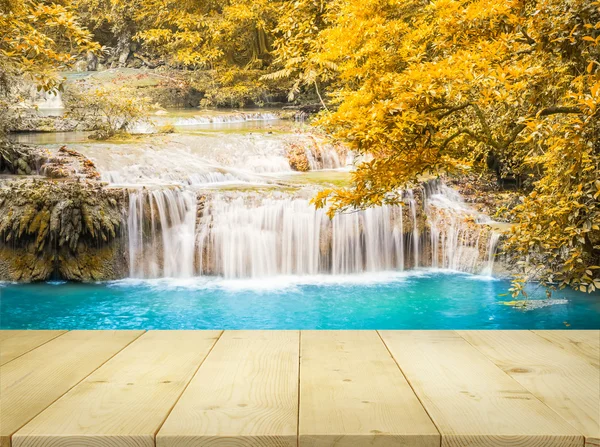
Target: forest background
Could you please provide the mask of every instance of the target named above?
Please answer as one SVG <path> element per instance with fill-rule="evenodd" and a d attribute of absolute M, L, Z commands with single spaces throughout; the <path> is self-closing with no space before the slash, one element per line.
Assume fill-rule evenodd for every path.
<path fill-rule="evenodd" d="M 355 153 L 368 155 L 368 161 L 358 165 L 349 188 L 323 190 L 313 201 L 317 207 L 328 207 L 330 214 L 399 201 L 397 189 L 416 183 L 425 176 L 493 176 L 499 190 L 510 190 L 515 199 L 508 207 L 499 206 L 499 214 L 514 225 L 503 247 L 522 272 L 514 281 L 513 294 L 523 293 L 523 282 L 533 278 L 558 287 L 569 286 L 589 293 L 600 287 L 600 2 L 592 0 L 177 0 L 0 0 L 0 135 L 17 127 L 23 82 L 32 83 L 41 91 L 56 92 L 64 85 L 60 72 L 79 66 L 88 71 L 123 66 L 152 69 L 179 88 L 196 91 L 199 106 L 222 107 L 264 106 L 286 102 L 317 113 L 312 123 L 349 146 Z M 111 100 L 121 113 L 139 114 L 145 106 L 142 99 L 99 91 L 87 108 Z"/>

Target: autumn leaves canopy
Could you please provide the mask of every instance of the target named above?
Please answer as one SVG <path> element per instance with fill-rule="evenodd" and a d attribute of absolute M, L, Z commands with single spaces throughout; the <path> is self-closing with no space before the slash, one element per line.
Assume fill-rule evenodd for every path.
<path fill-rule="evenodd" d="M 570 285 L 583 291 L 595 291 L 600 284 L 600 2 L 587 0 L 488 1 L 418 1 L 346 0 L 328 3 L 324 10 L 314 11 L 314 22 L 327 24 L 316 36 L 306 35 L 313 52 L 303 57 L 281 46 L 295 57 L 281 61 L 290 74 L 308 84 L 327 83 L 332 112 L 323 111 L 319 124 L 347 141 L 355 151 L 374 157 L 357 168 L 352 188 L 322 191 L 316 199 L 317 206 L 328 206 L 331 213 L 398 201 L 394 191 L 427 175 L 456 174 L 493 169 L 502 184 L 514 184 L 522 198 L 521 203 L 508 212 L 515 226 L 504 248 L 524 270 L 512 292 L 521 293 L 523 280 L 535 277 L 560 286 Z"/>

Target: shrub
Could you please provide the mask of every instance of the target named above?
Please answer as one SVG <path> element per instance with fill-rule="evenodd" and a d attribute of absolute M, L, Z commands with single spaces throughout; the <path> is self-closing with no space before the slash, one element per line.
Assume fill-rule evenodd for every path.
<path fill-rule="evenodd" d="M 90 137 L 96 139 L 107 139 L 120 134 L 127 134 L 134 125 L 148 122 L 148 117 L 151 106 L 149 98 L 138 95 L 133 89 L 123 86 L 105 86 L 99 87 L 85 85 L 70 89 L 65 95 L 65 102 L 68 117 L 78 120 L 87 127 L 97 131 Z"/>

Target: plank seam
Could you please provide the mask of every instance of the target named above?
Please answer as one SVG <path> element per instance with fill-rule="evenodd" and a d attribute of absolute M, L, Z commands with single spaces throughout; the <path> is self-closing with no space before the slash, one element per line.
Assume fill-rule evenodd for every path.
<path fill-rule="evenodd" d="M 443 435 L 442 432 L 436 423 L 436 422 L 415 390 L 413 386 L 408 378 L 391 352 L 385 341 L 382 336 L 379 330 L 375 331 L 382 342 L 388 353 L 395 364 L 413 392 L 413 393 L 438 432 L 439 436 L 440 447 L 443 445 L 442 439 Z"/>
<path fill-rule="evenodd" d="M 548 339 L 537 333 L 533 330 L 529 329 L 527 331 L 536 336 L 555 347 L 571 355 L 575 355 L 580 358 L 582 356 L 580 356 L 569 351 L 562 346 L 559 345 L 553 342 L 552 340 Z"/>
<path fill-rule="evenodd" d="M 299 429 L 300 427 L 300 411 L 301 379 L 301 374 L 302 342 L 302 335 L 303 331 L 299 329 L 298 334 L 299 341 L 298 360 L 298 378 L 297 401 L 298 402 L 297 409 L 297 434 L 296 441 L 297 439 L 296 446 L 299 447 L 300 445 L 299 439 L 300 433 Z"/>
<path fill-rule="evenodd" d="M 10 443 L 9 447 L 12 447 L 12 439 L 15 434 L 28 424 L 34 419 L 45 411 L 74 388 L 80 384 L 96 371 L 134 342 L 140 338 L 147 330 L 143 330 L 141 334 L 134 338 L 111 356 L 108 357 L 108 358 L 80 380 L 68 389 L 58 397 L 50 403 L 42 410 L 38 413 L 33 416 L 14 431 L 10 436 Z M 54 340 L 59 337 L 55 337 Z M 68 331 L 64 333 L 68 333 Z"/>
<path fill-rule="evenodd" d="M 554 346 L 571 355 L 574 355 L 581 359 L 587 363 L 589 362 L 585 355 L 581 355 L 580 353 L 572 351 L 556 343 L 552 340 L 540 334 L 538 330 L 528 330 L 533 334 L 550 343 Z M 600 331 L 589 330 L 591 333 L 598 332 L 598 336 L 600 337 Z M 588 343 L 585 343 L 585 346 L 595 348 Z M 557 330 L 559 333 L 565 330 Z M 598 354 L 600 357 L 600 348 Z M 587 331 L 586 329 L 581 331 Z"/>
<path fill-rule="evenodd" d="M 580 355 L 573 352 L 557 344 L 551 340 L 545 337 L 540 334 L 535 330 L 527 330 L 547 343 L 549 343 L 556 348 L 561 350 L 570 355 L 573 355 L 588 363 L 587 360 Z M 577 431 L 582 434 L 583 438 L 583 443 L 584 447 L 585 447 L 588 441 L 588 436 L 584 434 L 579 430 L 571 424 L 559 414 L 560 417 Z M 533 392 L 523 385 L 522 386 L 526 389 L 535 397 L 537 398 Z M 564 330 L 558 330 L 562 332 Z"/>
<path fill-rule="evenodd" d="M 163 420 L 155 431 L 153 437 L 154 446 L 156 447 L 157 443 L 156 438 L 158 434 L 164 425 L 166 421 L 169 417 L 175 407 L 197 374 L 199 370 L 211 353 L 214 348 L 221 338 L 225 331 L 222 329 L 214 342 L 191 376 L 189 380 L 185 385 L 183 389 L 165 416 Z"/>
<path fill-rule="evenodd" d="M 3 366 L 9 363 L 38 348 L 56 339 L 61 336 L 66 334 L 70 331 L 66 330 L 65 330 L 64 331 L 49 339 L 39 345 L 32 348 L 27 351 L 24 352 L 18 356 L 0 365 L 1 366 Z"/>
<path fill-rule="evenodd" d="M 532 397 L 538 401 L 543 405 L 548 408 L 551 412 L 555 414 L 569 426 L 579 433 L 582 438 L 582 446 L 586 447 L 585 446 L 586 440 L 586 435 L 585 435 L 568 421 L 560 414 L 547 404 L 543 401 L 527 387 L 509 374 L 500 367 L 489 357 L 486 354 L 471 343 L 457 331 L 454 331 L 457 335 L 469 345 L 486 358 L 490 362 L 499 370 L 503 373 L 510 379 L 527 391 Z M 537 336 L 532 330 L 528 330 L 525 332 L 531 332 L 542 340 L 554 346 L 558 349 L 560 348 L 542 337 Z"/>

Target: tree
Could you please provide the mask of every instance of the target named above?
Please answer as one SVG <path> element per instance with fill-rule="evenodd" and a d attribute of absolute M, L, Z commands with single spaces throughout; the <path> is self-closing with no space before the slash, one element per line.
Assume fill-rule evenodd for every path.
<path fill-rule="evenodd" d="M 249 102 L 261 104 L 270 93 L 282 91 L 275 83 L 261 77 L 268 69 L 272 61 L 271 50 L 274 28 L 277 22 L 277 8 L 281 1 L 261 0 L 215 0 L 200 2 L 193 0 L 78 0 L 79 9 L 97 35 L 108 45 L 116 46 L 121 65 L 126 62 L 132 43 L 140 47 L 135 51 L 139 58 L 142 54 L 156 61 L 155 64 L 190 72 L 188 79 L 194 87 L 206 93 L 204 104 L 209 105 L 221 105 L 242 106 Z"/>
<path fill-rule="evenodd" d="M 24 75 L 48 92 L 59 87 L 61 80 L 54 70 L 66 68 L 75 61 L 78 55 L 88 51 L 93 51 L 99 48 L 98 44 L 92 41 L 90 33 L 80 25 L 73 8 L 42 1 L 24 0 L 2 0 L 0 12 L 0 27 L 1 31 L 0 44 L 0 88 L 6 89 L 8 78 Z"/>
<path fill-rule="evenodd" d="M 82 83 L 71 87 L 65 96 L 65 101 L 67 109 L 67 116 L 81 122 L 85 122 L 86 126 L 96 131 L 90 136 L 94 139 L 103 140 L 120 135 L 127 135 L 136 124 L 148 123 L 148 116 L 151 106 L 149 98 L 141 97 L 132 89 L 126 86 L 112 85 L 108 86 L 88 85 L 88 83 Z"/>
<path fill-rule="evenodd" d="M 275 80 L 292 79 L 293 83 L 288 91 L 288 100 L 293 101 L 303 88 L 313 88 L 324 108 L 327 108 L 321 94 L 320 84 L 327 84 L 332 78 L 337 67 L 328 56 L 324 55 L 322 33 L 328 26 L 338 12 L 338 2 L 329 2 L 322 0 L 299 0 L 292 2 L 285 2 L 280 6 L 278 22 L 274 32 L 277 37 L 274 43 L 276 59 L 275 64 L 279 69 L 262 77 L 266 79 Z"/>
<path fill-rule="evenodd" d="M 361 0 L 337 0 L 335 20 L 318 35 L 322 42 L 321 60 L 338 67 L 333 87 L 329 92 L 336 109 L 322 114 L 320 124 L 347 141 L 355 151 L 373 158 L 357 166 L 352 188 L 322 191 L 315 199 L 317 207 L 329 206 L 330 213 L 400 201 L 394 192 L 426 175 L 493 169 L 502 183 L 515 183 L 529 194 L 513 213 L 516 225 L 507 247 L 524 268 L 524 279 L 534 274 L 545 282 L 591 291 L 599 286 L 600 232 L 598 228 L 599 125 L 600 75 L 600 3 L 583 0 L 492 1 L 440 0 L 435 1 Z M 523 289 L 516 283 L 515 295 Z"/>
<path fill-rule="evenodd" d="M 60 90 L 62 79 L 56 71 L 70 66 L 81 53 L 99 50 L 99 45 L 92 41 L 90 33 L 80 24 L 72 7 L 44 1 L 22 0 L 0 0 L 0 108 L 6 111 L 0 120 L 0 133 L 4 132 L 7 124 L 14 118 L 13 107 L 20 100 L 15 91 L 16 85 L 24 79 L 37 85 L 39 90 L 50 92 Z"/>

